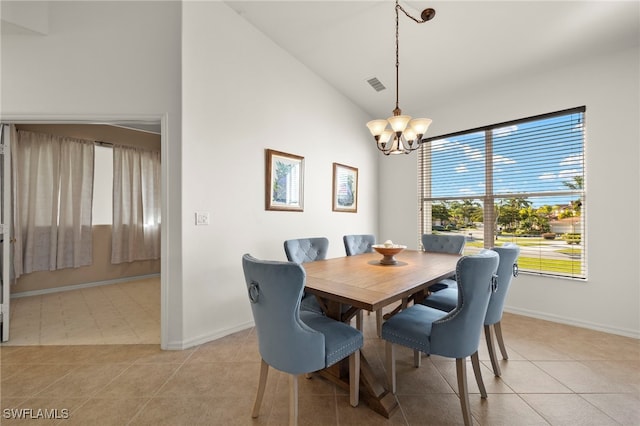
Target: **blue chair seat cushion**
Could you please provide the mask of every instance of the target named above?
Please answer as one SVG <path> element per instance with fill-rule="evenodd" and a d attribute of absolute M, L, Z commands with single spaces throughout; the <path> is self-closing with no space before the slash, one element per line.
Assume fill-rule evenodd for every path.
<path fill-rule="evenodd" d="M 312 294 L 308 293 L 301 299 L 300 311 L 308 311 L 322 314 L 323 312 L 319 302 L 318 301 L 316 296 Z M 349 305 L 344 305 L 344 303 L 341 307 L 341 313 L 344 314 L 352 307 Z"/>
<path fill-rule="evenodd" d="M 457 282 L 452 278 L 446 278 L 428 287 L 428 290 L 432 293 L 434 293 L 447 288 L 457 288 Z"/>
<path fill-rule="evenodd" d="M 345 358 L 363 346 L 363 336 L 361 332 L 350 326 L 332 319 L 321 314 L 309 311 L 300 311 L 300 319 L 309 327 L 324 334 L 325 338 L 325 367 L 328 367 Z"/>
<path fill-rule="evenodd" d="M 447 288 L 432 294 L 428 297 L 422 301 L 422 304 L 429 307 L 443 311 L 448 312 L 452 311 L 457 305 L 458 299 L 458 292 L 457 288 Z"/>
<path fill-rule="evenodd" d="M 300 311 L 306 311 L 321 314 L 323 313 L 322 309 L 317 299 L 314 295 L 308 293 L 302 298 L 300 306 Z"/>
<path fill-rule="evenodd" d="M 383 339 L 395 344 L 399 344 L 426 353 L 430 353 L 430 339 L 432 323 L 444 317 L 448 313 L 418 304 L 410 307 L 398 313 L 383 323 L 381 333 Z"/>

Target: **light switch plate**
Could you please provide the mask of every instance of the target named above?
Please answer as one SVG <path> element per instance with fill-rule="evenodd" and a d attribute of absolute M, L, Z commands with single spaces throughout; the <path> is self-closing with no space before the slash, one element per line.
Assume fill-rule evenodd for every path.
<path fill-rule="evenodd" d="M 209 225 L 209 212 L 196 212 L 195 214 L 196 220 L 196 224 L 197 226 L 202 225 Z"/>

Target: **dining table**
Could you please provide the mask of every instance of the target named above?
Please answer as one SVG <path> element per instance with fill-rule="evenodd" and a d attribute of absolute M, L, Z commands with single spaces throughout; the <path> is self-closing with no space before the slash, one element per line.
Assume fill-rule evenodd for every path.
<path fill-rule="evenodd" d="M 406 302 L 411 296 L 417 304 L 427 296 L 429 286 L 454 274 L 457 263 L 462 256 L 458 254 L 428 252 L 415 250 L 404 250 L 394 256 L 395 264 L 381 263 L 382 255 L 376 252 L 326 259 L 302 264 L 306 272 L 305 292 L 315 295 L 327 316 L 343 322 L 348 322 L 361 311 L 378 311 L 393 304 Z M 361 350 L 360 369 L 360 395 L 370 408 L 388 419 L 398 408 L 397 399 L 387 388 L 382 375 L 376 373 Z M 341 362 L 321 372 L 324 377 L 349 390 L 348 373 L 348 364 Z"/>

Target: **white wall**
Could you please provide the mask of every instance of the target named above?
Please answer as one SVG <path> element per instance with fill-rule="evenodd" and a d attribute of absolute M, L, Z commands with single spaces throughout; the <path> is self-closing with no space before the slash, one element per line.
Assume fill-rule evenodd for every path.
<path fill-rule="evenodd" d="M 169 314 L 163 338 L 169 344 L 182 341 L 181 205 L 180 201 L 181 183 L 181 115 L 180 102 L 181 74 L 180 57 L 181 3 L 165 1 L 151 2 L 62 2 L 49 2 L 48 35 L 9 34 L 3 29 L 1 44 L 1 76 L 0 119 L 25 118 L 36 122 L 39 118 L 78 122 L 90 122 L 97 119 L 153 118 L 166 117 L 167 132 L 163 136 L 163 198 L 167 208 L 163 213 L 163 245 L 162 278 L 169 291 L 170 308 L 164 308 Z M 3 2 L 3 9 L 10 4 L 14 6 L 22 2 Z"/>
<path fill-rule="evenodd" d="M 436 135 L 578 106 L 586 105 L 586 185 L 588 282 L 579 282 L 521 274 L 515 281 L 507 301 L 507 310 L 533 316 L 640 338 L 640 281 L 638 277 L 640 222 L 637 218 L 640 205 L 639 141 L 640 93 L 640 56 L 637 48 L 544 72 L 531 76 L 517 75 L 510 81 L 479 89 L 474 93 L 453 93 L 449 103 L 421 113 L 435 119 L 429 134 Z M 417 185 L 400 191 L 388 184 L 381 187 L 380 231 L 382 236 L 415 241 L 418 230 L 415 209 L 402 212 L 402 221 L 396 221 L 399 209 L 394 205 L 416 206 Z M 409 158 L 384 158 L 380 160 L 381 182 L 391 182 L 392 178 L 407 182 L 417 182 L 416 155 Z"/>
<path fill-rule="evenodd" d="M 185 346 L 224 335 L 253 323 L 241 266 L 241 256 L 247 252 L 259 258 L 285 261 L 283 246 L 284 239 L 325 235 L 330 241 L 329 257 L 345 255 L 341 235 L 348 233 L 375 233 L 377 229 L 377 152 L 373 149 L 365 125 L 368 117 L 322 80 L 264 36 L 222 2 L 185 2 L 183 9 L 183 226 L 184 283 L 185 321 Z M 265 148 L 305 156 L 305 188 L 304 213 L 265 211 Z M 331 211 L 332 165 L 333 161 L 359 168 L 359 213 L 335 213 Z M 195 211 L 210 211 L 211 225 L 195 227 L 194 216 Z"/>

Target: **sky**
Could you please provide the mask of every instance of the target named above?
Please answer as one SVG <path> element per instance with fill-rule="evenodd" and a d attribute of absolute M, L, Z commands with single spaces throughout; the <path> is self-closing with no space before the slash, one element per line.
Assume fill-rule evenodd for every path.
<path fill-rule="evenodd" d="M 526 122 L 498 128 L 492 129 L 493 163 L 493 194 L 505 194 L 506 199 L 525 192 L 543 195 L 530 199 L 536 207 L 546 204 L 568 204 L 576 195 L 551 196 L 551 193 L 569 190 L 563 183 L 574 182 L 574 177 L 583 175 L 584 134 L 583 112 L 549 118 L 532 122 Z M 431 141 L 432 165 L 432 197 L 459 197 L 482 196 L 485 192 L 485 131 Z"/>

